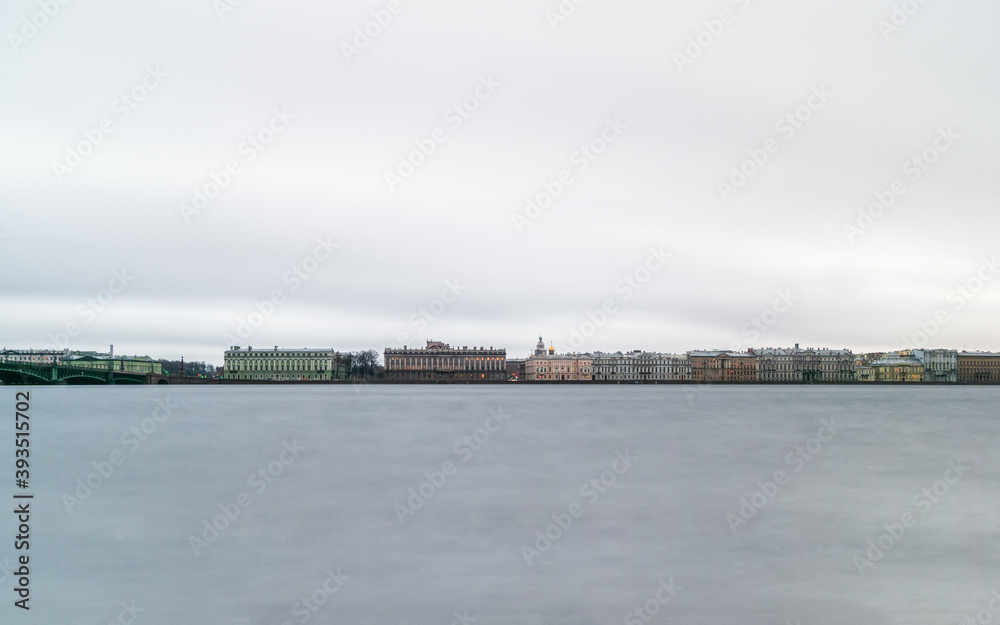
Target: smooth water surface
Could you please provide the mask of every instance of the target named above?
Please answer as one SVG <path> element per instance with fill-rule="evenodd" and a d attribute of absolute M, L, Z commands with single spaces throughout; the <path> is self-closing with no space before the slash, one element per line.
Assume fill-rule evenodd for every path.
<path fill-rule="evenodd" d="M 1000 388 L 848 386 L 512 386 L 2 387 L 0 405 L 11 416 L 16 391 L 30 390 L 32 431 L 32 611 L 15 610 L 10 574 L 0 584 L 5 622 L 105 624 L 119 619 L 123 602 L 141 609 L 135 623 L 257 625 L 289 623 L 561 623 L 941 624 L 1000 615 L 989 611 L 991 590 L 1000 589 L 1000 459 Z M 1 494 L 12 502 L 14 426 L 8 417 L 0 451 L 10 475 Z M 8 511 L 0 524 L 0 556 L 14 567 L 14 518 Z"/>

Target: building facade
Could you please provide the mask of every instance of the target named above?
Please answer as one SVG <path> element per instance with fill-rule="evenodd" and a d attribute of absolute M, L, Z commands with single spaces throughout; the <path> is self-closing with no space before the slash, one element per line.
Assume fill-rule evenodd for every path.
<path fill-rule="evenodd" d="M 428 341 L 425 348 L 387 348 L 384 353 L 386 379 L 390 381 L 403 382 L 450 382 L 454 381 L 477 382 L 494 382 L 507 381 L 506 350 L 501 348 L 468 347 L 454 348 L 447 344 L 435 341 Z"/>
<path fill-rule="evenodd" d="M 855 381 L 860 382 L 874 382 L 876 381 L 874 368 L 870 365 L 872 361 L 863 354 L 860 354 L 855 357 Z"/>
<path fill-rule="evenodd" d="M 506 362 L 507 377 L 509 381 L 519 381 L 524 380 L 526 363 L 525 359 L 507 359 Z"/>
<path fill-rule="evenodd" d="M 957 351 L 942 349 L 920 349 L 912 351 L 914 356 L 924 364 L 924 382 L 953 383 L 958 381 L 957 368 Z"/>
<path fill-rule="evenodd" d="M 893 382 L 908 383 L 924 381 L 924 365 L 922 361 L 915 357 L 910 350 L 888 353 L 876 360 L 872 361 L 871 366 L 875 373 L 876 382 Z"/>
<path fill-rule="evenodd" d="M 234 346 L 224 353 L 224 380 L 281 382 L 279 381 L 329 381 L 345 379 L 346 366 L 342 359 L 342 354 L 332 349 L 286 349 L 276 346 L 272 349 L 255 349 L 251 347 L 244 349 L 239 346 Z"/>
<path fill-rule="evenodd" d="M 590 355 L 592 359 L 592 380 L 597 381 L 619 381 L 642 382 L 671 381 L 691 381 L 691 365 L 686 355 L 666 354 L 636 350 L 624 354 L 620 352 L 612 353 L 597 352 Z"/>
<path fill-rule="evenodd" d="M 691 380 L 697 382 L 756 382 L 758 377 L 757 368 L 757 356 L 752 352 L 738 352 L 718 350 L 719 351 L 694 351 L 686 353 L 691 367 Z"/>
<path fill-rule="evenodd" d="M 65 356 L 59 361 L 59 365 L 98 370 L 140 374 L 162 374 L 162 363 L 153 360 L 148 356 L 113 356 L 109 354 L 100 354 L 93 352 L 74 352 Z"/>
<path fill-rule="evenodd" d="M 48 350 L 5 350 L 0 353 L 0 361 L 4 362 L 40 365 L 58 365 L 106 371 L 145 374 L 153 373 L 162 375 L 162 363 L 154 360 L 147 356 L 136 356 L 114 355 L 113 346 L 107 354 L 94 351 Z"/>
<path fill-rule="evenodd" d="M 0 362 L 22 363 L 44 365 L 50 365 L 58 362 L 64 357 L 70 354 L 69 350 L 12 350 L 4 349 L 0 354 Z"/>
<path fill-rule="evenodd" d="M 957 379 L 958 383 L 977 384 L 987 383 L 996 384 L 1000 383 L 1000 353 L 978 352 L 958 352 L 956 356 L 957 370 Z"/>
<path fill-rule="evenodd" d="M 854 354 L 849 350 L 811 349 L 800 349 L 797 343 L 794 348 L 764 348 L 751 350 L 757 357 L 758 381 L 765 382 L 800 383 L 825 382 L 850 382 L 855 380 L 856 367 Z"/>
<path fill-rule="evenodd" d="M 592 359 L 590 355 L 584 354 L 555 354 L 554 352 L 540 356 L 532 355 L 525 362 L 525 381 L 592 381 Z"/>

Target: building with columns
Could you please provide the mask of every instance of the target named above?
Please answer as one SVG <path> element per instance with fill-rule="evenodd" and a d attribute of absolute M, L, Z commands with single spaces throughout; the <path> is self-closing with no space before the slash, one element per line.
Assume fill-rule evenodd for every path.
<path fill-rule="evenodd" d="M 875 380 L 879 382 L 890 382 L 911 383 L 924 381 L 924 363 L 913 355 L 908 349 L 903 351 L 887 353 L 880 358 L 872 361 L 871 366 L 875 373 Z"/>
<path fill-rule="evenodd" d="M 763 348 L 751 350 L 757 357 L 758 381 L 767 382 L 800 383 L 825 382 L 850 382 L 856 379 L 855 355 L 849 350 L 815 349 L 811 348 L 801 349 L 797 343 L 793 348 Z"/>
<path fill-rule="evenodd" d="M 694 351 L 686 353 L 691 364 L 691 380 L 697 382 L 756 382 L 758 377 L 757 368 L 757 356 L 752 352 L 738 352 L 719 350 L 711 351 Z"/>
<path fill-rule="evenodd" d="M 507 380 L 506 350 L 501 348 L 472 347 L 464 346 L 460 348 L 436 341 L 428 341 L 425 348 L 387 348 L 384 353 L 385 371 L 386 380 L 398 382 L 494 382 Z"/>
<path fill-rule="evenodd" d="M 913 351 L 913 355 L 924 364 L 924 382 L 951 383 L 957 382 L 957 351 L 944 349 L 918 349 Z"/>
<path fill-rule="evenodd" d="M 600 352 L 592 354 L 593 381 L 618 381 L 641 382 L 674 381 L 691 381 L 691 364 L 685 354 L 667 354 L 635 350 L 631 352 L 604 353 Z"/>
<path fill-rule="evenodd" d="M 255 349 L 251 347 L 244 349 L 239 346 L 232 346 L 224 355 L 223 380 L 280 382 L 299 381 L 326 381 L 341 380 L 346 377 L 346 367 L 342 360 L 342 354 L 330 348 L 312 349 L 308 348 L 294 349 L 280 348 L 276 346 L 272 349 Z"/>
<path fill-rule="evenodd" d="M 958 383 L 977 384 L 989 383 L 996 384 L 1000 383 L 1000 353 L 980 352 L 963 352 L 957 352 L 957 379 Z"/>

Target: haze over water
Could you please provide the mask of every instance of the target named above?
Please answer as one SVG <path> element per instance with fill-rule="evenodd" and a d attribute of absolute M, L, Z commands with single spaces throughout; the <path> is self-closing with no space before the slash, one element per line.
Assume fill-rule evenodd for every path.
<path fill-rule="evenodd" d="M 372 386 L 190 387 L 31 387 L 33 523 L 31 623 L 110 623 L 127 602 L 143 609 L 135 623 L 257 625 L 289 623 L 451 623 L 464 614 L 480 625 L 495 623 L 621 624 L 636 607 L 656 607 L 650 623 L 957 624 L 987 608 L 992 590 L 1000 587 L 997 492 L 1000 388 L 849 386 Z M 857 559 L 907 512 L 915 520 L 874 565 L 858 571 Z M 125 460 L 68 514 L 67 497 L 116 450 Z M 250 503 L 209 542 L 193 547 L 191 541 L 242 494 Z M 455 468 L 418 508 L 407 502 L 448 461 Z M 174 409 L 143 441 L 128 431 L 153 416 L 158 400 Z M 337 589 L 315 613 L 295 604 L 324 585 Z M 662 580 L 679 588 L 666 604 L 653 601 Z M 14 557 L 9 515 L 0 557 Z M 762 507 L 746 520 L 739 509 L 755 495 Z M 0 397 L 12 409 L 16 388 L 4 387 Z M 787 483 L 770 485 L 777 470 L 787 473 Z M 969 468 L 956 477 L 948 462 Z M 747 521 L 732 529 L 728 515 Z M 0 615 L 15 613 L 9 599 Z M 554 540 L 536 542 L 547 529 Z M 0 584 L 10 598 L 10 577 Z"/>

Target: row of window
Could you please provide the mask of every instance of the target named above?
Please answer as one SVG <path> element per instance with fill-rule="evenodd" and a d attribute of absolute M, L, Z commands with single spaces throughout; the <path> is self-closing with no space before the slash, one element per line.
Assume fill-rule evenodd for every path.
<path fill-rule="evenodd" d="M 227 352 L 227 356 L 235 359 L 237 353 L 242 358 L 268 358 L 317 357 L 330 358 L 336 356 L 336 352 L 315 351 L 313 352 L 256 352 L 252 353 L 244 352 Z M 229 354 L 235 354 L 232 356 Z"/>
<path fill-rule="evenodd" d="M 505 359 L 499 357 L 437 356 L 435 357 L 390 357 L 387 363 L 389 370 L 458 370 L 499 371 L 505 369 Z"/>

